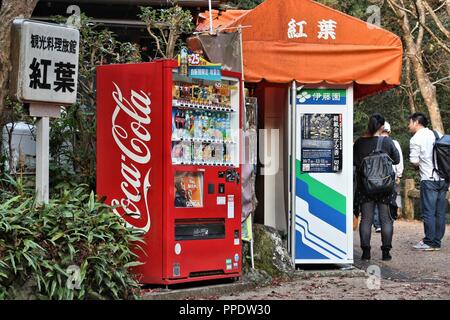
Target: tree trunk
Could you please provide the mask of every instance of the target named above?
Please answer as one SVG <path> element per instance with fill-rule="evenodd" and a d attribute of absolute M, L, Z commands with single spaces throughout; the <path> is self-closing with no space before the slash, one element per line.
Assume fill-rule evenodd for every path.
<path fill-rule="evenodd" d="M 403 34 L 402 36 L 405 42 L 406 50 L 406 54 L 412 65 L 414 73 L 416 77 L 419 89 L 429 112 L 431 122 L 433 129 L 443 133 L 444 129 L 436 94 L 436 88 L 432 83 L 422 63 L 422 52 L 421 47 L 418 47 L 411 32 L 408 16 L 405 12 L 394 8 L 394 11 L 398 18 Z M 401 6 L 393 0 L 391 3 L 396 3 L 397 7 Z M 418 44 L 422 43 L 418 40 Z M 421 2 L 419 0 L 415 3 Z"/>
<path fill-rule="evenodd" d="M 436 130 L 443 133 L 444 129 L 436 94 L 436 87 L 432 83 L 428 75 L 425 70 L 420 58 L 419 57 L 421 54 L 417 48 L 410 33 L 405 33 L 404 36 L 405 42 L 407 49 L 407 54 L 412 64 L 413 68 L 418 84 L 420 90 L 425 103 L 428 109 L 432 126 Z"/>
<path fill-rule="evenodd" d="M 179 36 L 176 30 L 170 30 L 170 32 L 167 45 L 166 53 L 166 57 L 169 59 L 173 59 L 175 54 L 175 50 L 177 39 L 178 41 Z"/>
<path fill-rule="evenodd" d="M 414 91 L 411 79 L 411 62 L 409 58 L 406 58 L 406 78 L 407 94 L 408 94 L 410 110 L 411 114 L 413 114 L 416 112 L 416 108 L 414 96 Z"/>
<path fill-rule="evenodd" d="M 9 74 L 11 70 L 10 48 L 11 44 L 11 29 L 12 21 L 16 18 L 30 18 L 33 11 L 38 1 L 39 0 L 4 0 L 1 2 L 0 13 L 0 88 L 0 115 L 2 114 L 4 107 L 4 102 L 8 92 L 8 88 Z"/>

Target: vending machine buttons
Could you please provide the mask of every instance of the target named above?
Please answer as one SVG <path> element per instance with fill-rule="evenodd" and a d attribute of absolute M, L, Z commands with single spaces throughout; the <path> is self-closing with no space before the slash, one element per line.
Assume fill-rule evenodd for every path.
<path fill-rule="evenodd" d="M 236 173 L 234 169 L 228 169 L 226 172 L 226 181 L 229 182 L 234 182 L 235 180 L 235 175 Z"/>
<path fill-rule="evenodd" d="M 234 245 L 240 245 L 239 232 L 239 230 L 235 230 L 234 233 Z"/>

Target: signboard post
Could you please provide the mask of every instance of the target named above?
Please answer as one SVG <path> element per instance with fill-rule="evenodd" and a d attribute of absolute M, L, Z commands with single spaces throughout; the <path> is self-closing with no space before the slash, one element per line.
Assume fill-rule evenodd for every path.
<path fill-rule="evenodd" d="M 48 203 L 49 199 L 49 117 L 39 117 L 36 123 L 36 128 L 37 132 L 36 137 L 36 198 L 38 203 Z"/>
<path fill-rule="evenodd" d="M 15 19 L 12 28 L 12 62 L 13 68 L 12 72 L 11 91 L 18 101 L 29 104 L 29 115 L 37 117 L 36 127 L 37 131 L 36 164 L 36 190 L 37 202 L 41 204 L 48 203 L 49 194 L 49 117 L 59 117 L 61 105 L 70 105 L 76 101 L 78 72 L 79 44 L 79 30 L 67 26 L 22 19 Z"/>

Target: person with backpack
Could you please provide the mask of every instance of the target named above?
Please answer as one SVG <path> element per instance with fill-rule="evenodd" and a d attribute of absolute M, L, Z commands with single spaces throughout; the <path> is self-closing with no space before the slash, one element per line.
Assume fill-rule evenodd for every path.
<path fill-rule="evenodd" d="M 398 208 L 402 207 L 401 197 L 400 190 L 400 180 L 402 176 L 404 168 L 402 150 L 400 145 L 398 141 L 394 139 L 391 139 L 399 152 L 400 160 L 399 164 L 393 166 L 395 174 L 395 184 L 396 198 L 395 202 L 390 204 L 391 215 L 395 220 L 398 215 Z M 379 218 L 379 213 L 378 206 L 375 206 L 374 215 L 374 228 L 377 233 L 381 232 L 381 222 Z M 391 127 L 389 123 L 385 121 L 383 133 L 382 131 L 381 136 L 390 136 L 391 132 Z"/>
<path fill-rule="evenodd" d="M 413 136 L 410 140 L 410 161 L 413 166 L 420 171 L 421 182 L 420 183 L 420 193 L 422 217 L 424 228 L 425 237 L 412 247 L 417 250 L 428 251 L 438 251 L 441 247 L 441 241 L 444 235 L 445 230 L 447 199 L 447 193 L 449 186 L 449 168 L 448 163 L 450 159 L 450 143 L 445 150 L 445 140 L 448 143 L 449 136 L 444 136 L 440 133 L 428 129 L 428 118 L 422 113 L 414 113 L 409 118 L 409 123 L 408 127 Z M 444 147 L 436 150 L 439 146 L 439 141 Z"/>
<path fill-rule="evenodd" d="M 390 137 L 384 137 L 380 134 L 384 131 L 385 118 L 378 113 L 371 116 L 368 123 L 368 133 L 355 141 L 353 150 L 354 158 L 354 165 L 356 168 L 357 182 L 355 198 L 355 203 L 361 205 L 361 211 L 360 234 L 362 253 L 361 260 L 371 260 L 371 248 L 370 244 L 371 236 L 371 229 L 373 222 L 375 205 L 378 206 L 381 223 L 382 253 L 382 259 L 386 261 L 393 259 L 390 253 L 392 247 L 393 227 L 393 219 L 390 213 L 389 204 L 394 203 L 396 198 L 395 187 L 395 174 L 392 165 L 400 163 L 400 157 L 398 151 Z"/>

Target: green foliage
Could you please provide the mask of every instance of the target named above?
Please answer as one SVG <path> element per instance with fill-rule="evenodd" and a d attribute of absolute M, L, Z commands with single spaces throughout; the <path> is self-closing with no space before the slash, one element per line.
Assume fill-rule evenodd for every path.
<path fill-rule="evenodd" d="M 51 120 L 50 143 L 50 152 L 52 156 L 50 167 L 52 180 L 50 185 L 54 186 L 63 181 L 71 181 L 75 183 L 85 183 L 95 190 L 95 170 L 96 164 L 95 160 L 96 132 L 96 90 L 95 85 L 96 67 L 105 64 L 140 62 L 141 58 L 137 45 L 127 42 L 121 42 L 115 39 L 114 33 L 92 22 L 86 15 L 81 14 L 78 92 L 77 103 L 65 108 L 60 118 Z M 57 17 L 56 20 L 61 20 L 66 18 Z"/>
<path fill-rule="evenodd" d="M 0 193 L 0 299 L 127 299 L 138 298 L 138 285 L 128 268 L 137 265 L 136 256 L 130 251 L 130 244 L 142 242 L 137 233 L 123 226 L 121 218 L 114 214 L 109 206 L 97 201 L 93 192 L 88 193 L 85 185 L 70 189 L 61 187 L 57 196 L 50 200 L 49 204 L 41 207 L 36 206 L 34 198 L 28 193 L 16 194 L 10 191 Z M 79 275 L 71 274 L 71 268 L 79 269 Z M 79 279 L 79 289 L 74 287 Z M 15 190 L 15 185 L 10 185 L 10 189 Z"/>
<path fill-rule="evenodd" d="M 392 137 L 398 141 L 402 147 L 405 169 L 403 176 L 409 178 L 419 179 L 418 173 L 409 166 L 409 141 L 411 137 L 407 127 L 408 123 L 407 118 L 412 112 L 407 92 L 405 62 L 403 68 L 403 77 L 400 87 L 375 95 L 355 104 L 354 119 L 354 133 L 356 138 L 365 132 L 369 116 L 376 112 L 383 114 L 392 127 Z M 444 126 L 446 132 L 450 132 L 450 82 L 448 77 L 450 70 L 449 56 L 447 52 L 438 46 L 436 41 L 425 31 L 423 43 L 423 62 L 430 79 L 436 82 L 437 99 L 439 104 Z M 346 1 L 330 0 L 315 0 L 321 3 L 360 19 L 366 21 L 372 13 L 367 13 L 367 8 L 372 5 L 380 6 L 381 20 L 381 26 L 386 29 L 401 37 L 402 33 L 399 23 L 386 1 L 380 0 L 350 0 Z M 416 111 L 423 112 L 428 116 L 428 110 L 420 93 L 414 73 L 411 72 L 412 86 L 411 90 L 415 93 L 413 98 Z M 439 17 L 447 28 L 450 26 L 450 20 L 444 8 L 436 12 Z M 427 26 L 436 34 L 440 32 L 435 24 L 431 22 L 431 18 L 427 17 Z M 439 4 L 437 1 L 427 1 L 433 8 L 437 8 Z M 412 29 L 418 21 L 409 16 Z M 415 10 L 413 5 L 409 6 L 414 1 L 405 1 L 405 5 Z M 414 28 L 413 36 L 417 38 L 418 28 Z"/>
<path fill-rule="evenodd" d="M 417 174 L 415 170 L 409 166 L 409 141 L 411 136 L 408 130 L 408 123 L 407 119 L 410 113 L 408 106 L 407 97 L 401 88 L 396 88 L 365 99 L 355 104 L 354 109 L 354 139 L 366 133 L 368 121 L 370 116 L 375 113 L 381 113 L 391 125 L 392 130 L 391 137 L 399 142 L 402 148 L 405 169 L 403 175 L 404 178 L 416 178 Z"/>
<path fill-rule="evenodd" d="M 77 103 L 65 108 L 62 112 L 60 118 L 51 120 L 50 139 L 50 152 L 52 156 L 50 163 L 50 167 L 51 185 L 54 186 L 61 182 L 68 181 L 72 181 L 76 183 L 87 183 L 93 190 L 95 187 L 95 176 L 96 164 L 95 160 L 96 140 L 96 124 L 95 105 L 90 106 L 82 105 Z"/>
<path fill-rule="evenodd" d="M 155 57 L 166 58 L 175 58 L 175 52 L 180 51 L 180 44 L 178 41 L 182 34 L 190 34 L 194 29 L 193 18 L 189 10 L 185 10 L 176 4 L 176 1 L 173 1 L 173 6 L 166 9 L 154 9 L 151 7 L 140 7 L 141 12 L 138 16 L 147 25 L 147 30 L 154 41 L 156 46 L 156 53 Z"/>
<path fill-rule="evenodd" d="M 229 5 L 233 6 L 239 9 L 243 9 L 247 10 L 248 9 L 252 9 L 265 1 L 263 0 L 237 0 L 229 2 Z"/>
<path fill-rule="evenodd" d="M 78 100 L 80 105 L 85 105 L 91 107 L 95 105 L 95 85 L 96 67 L 105 64 L 137 62 L 141 61 L 139 50 L 137 46 L 128 42 L 123 43 L 115 39 L 115 36 L 113 32 L 92 22 L 92 20 L 84 14 L 81 14 L 79 69 L 79 91 Z"/>
<path fill-rule="evenodd" d="M 6 172 L 5 164 L 8 160 L 9 164 L 8 167 L 11 168 L 13 167 L 13 158 L 9 156 L 12 152 L 11 147 L 12 149 L 11 141 L 15 126 L 16 122 L 23 121 L 30 124 L 34 122 L 32 118 L 26 115 L 25 111 L 22 104 L 15 101 L 10 97 L 8 95 L 5 100 L 3 112 L 0 116 L 0 129 L 4 129 L 6 132 L 6 140 L 0 139 L 0 174 Z M 18 171 L 24 171 L 22 167 L 20 167 L 15 169 Z M 14 125 L 7 127 L 5 125 L 11 123 Z M 22 166 L 25 164 L 19 161 L 19 166 Z"/>

